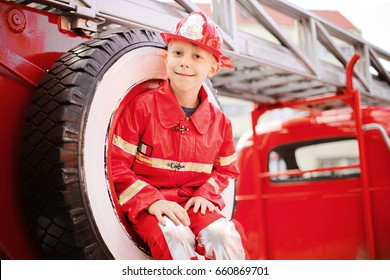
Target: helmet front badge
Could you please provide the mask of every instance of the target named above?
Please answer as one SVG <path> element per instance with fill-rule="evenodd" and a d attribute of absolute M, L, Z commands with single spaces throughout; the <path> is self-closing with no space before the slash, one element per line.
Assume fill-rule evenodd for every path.
<path fill-rule="evenodd" d="M 194 15 L 190 15 L 180 28 L 179 33 L 182 36 L 192 40 L 198 40 L 203 38 L 203 26 L 205 22 L 202 16 L 198 14 L 192 14 Z"/>

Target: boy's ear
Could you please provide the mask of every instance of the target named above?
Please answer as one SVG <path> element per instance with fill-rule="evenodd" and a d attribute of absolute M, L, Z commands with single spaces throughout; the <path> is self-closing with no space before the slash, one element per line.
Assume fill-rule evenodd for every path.
<path fill-rule="evenodd" d="M 165 66 L 167 63 L 168 51 L 166 51 L 163 56 L 164 58 Z"/>
<path fill-rule="evenodd" d="M 217 64 L 216 60 L 212 65 L 208 74 L 209 79 L 210 78 L 212 77 L 216 74 L 217 74 L 220 69 L 220 66 L 218 62 Z"/>

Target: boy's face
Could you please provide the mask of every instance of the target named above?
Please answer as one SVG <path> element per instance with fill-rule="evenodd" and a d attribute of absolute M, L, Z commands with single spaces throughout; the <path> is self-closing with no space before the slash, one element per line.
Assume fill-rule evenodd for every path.
<path fill-rule="evenodd" d="M 167 74 L 171 82 L 172 89 L 176 93 L 194 92 L 194 94 L 197 94 L 206 77 L 212 77 L 219 71 L 219 65 L 214 57 L 211 53 L 192 43 L 182 40 L 172 40 L 169 44 L 165 60 L 166 66 Z"/>

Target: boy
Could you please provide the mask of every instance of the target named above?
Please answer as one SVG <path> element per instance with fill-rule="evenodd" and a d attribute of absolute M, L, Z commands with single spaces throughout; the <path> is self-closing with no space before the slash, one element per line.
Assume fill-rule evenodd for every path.
<path fill-rule="evenodd" d="M 220 193 L 228 186 L 228 178 L 237 178 L 236 157 L 232 136 L 231 124 L 221 111 L 208 102 L 207 94 L 202 85 L 205 79 L 216 74 L 221 67 L 232 68 L 232 61 L 221 53 L 222 45 L 222 37 L 217 27 L 210 23 L 202 12 L 193 12 L 177 24 L 174 32 L 160 34 L 168 46 L 165 60 L 168 80 L 158 87 L 136 97 L 124 111 L 123 116 L 119 121 L 114 136 L 112 154 L 113 179 L 122 210 L 126 213 L 135 231 L 149 245 L 153 259 L 248 259 L 245 247 L 246 239 L 241 225 L 236 220 L 228 221 L 219 211 L 225 206 Z"/>

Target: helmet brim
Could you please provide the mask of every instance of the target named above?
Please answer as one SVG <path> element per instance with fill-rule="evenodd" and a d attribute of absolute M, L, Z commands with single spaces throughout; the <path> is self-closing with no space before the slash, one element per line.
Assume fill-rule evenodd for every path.
<path fill-rule="evenodd" d="M 180 35 L 170 33 L 162 32 L 160 34 L 165 43 L 168 45 L 171 40 L 175 39 L 179 40 L 183 40 L 194 44 L 199 46 L 200 47 L 213 54 L 219 64 L 221 68 L 230 69 L 234 67 L 233 63 L 230 58 L 224 55 L 220 52 L 217 50 L 199 42 Z"/>

